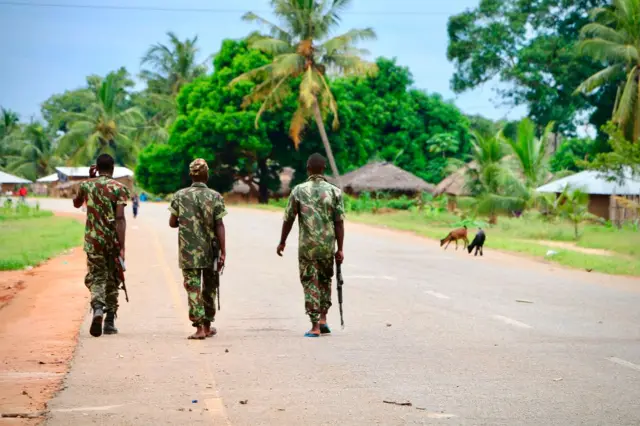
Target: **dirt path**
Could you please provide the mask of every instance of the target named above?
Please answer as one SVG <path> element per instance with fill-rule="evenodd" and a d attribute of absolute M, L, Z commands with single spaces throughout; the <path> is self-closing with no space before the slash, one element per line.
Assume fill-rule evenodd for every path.
<path fill-rule="evenodd" d="M 619 256 L 621 255 L 607 250 L 601 249 L 595 249 L 580 247 L 573 243 L 559 241 L 537 240 L 519 240 L 525 242 L 534 242 L 541 245 L 559 248 L 573 251 L 585 254 L 603 256 L 611 257 L 612 256 Z"/>
<path fill-rule="evenodd" d="M 79 327 L 88 306 L 88 292 L 82 284 L 86 268 L 84 254 L 81 248 L 75 248 L 28 271 L 16 271 L 0 272 L 0 360 L 0 414 L 37 414 L 46 410 L 47 403 L 60 388 L 64 376 L 68 370 L 76 345 Z M 44 419 L 3 419 L 2 424 L 36 424 Z"/>

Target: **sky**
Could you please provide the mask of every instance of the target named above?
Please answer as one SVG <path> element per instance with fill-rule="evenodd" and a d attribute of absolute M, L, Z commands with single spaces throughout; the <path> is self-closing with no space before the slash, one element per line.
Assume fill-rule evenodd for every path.
<path fill-rule="evenodd" d="M 166 32 L 173 31 L 182 39 L 198 35 L 202 59 L 217 51 L 225 38 L 241 38 L 258 28 L 241 20 L 243 12 L 254 11 L 270 19 L 269 0 L 88 0 L 0 0 L 0 56 L 0 106 L 17 111 L 23 121 L 40 117 L 40 104 L 53 94 L 85 85 L 86 76 L 93 74 L 104 75 L 124 65 L 133 76 L 139 74 L 141 57 L 151 44 L 167 41 Z M 345 13 L 339 33 L 354 28 L 372 27 L 377 33 L 377 40 L 360 45 L 372 51 L 372 60 L 379 56 L 396 58 L 399 64 L 410 68 L 415 80 L 415 87 L 440 94 L 447 100 L 452 100 L 466 114 L 480 114 L 493 119 L 522 117 L 526 111 L 502 105 L 490 84 L 458 96 L 452 92 L 449 83 L 455 69 L 446 57 L 447 39 L 446 27 L 449 16 L 477 6 L 478 0 L 354 0 L 351 8 Z M 196 9 L 200 11 L 165 11 L 180 8 Z M 147 10 L 124 10 L 117 7 L 138 8 Z M 21 7 L 15 3 L 31 5 Z M 73 4 L 77 7 L 60 7 Z"/>

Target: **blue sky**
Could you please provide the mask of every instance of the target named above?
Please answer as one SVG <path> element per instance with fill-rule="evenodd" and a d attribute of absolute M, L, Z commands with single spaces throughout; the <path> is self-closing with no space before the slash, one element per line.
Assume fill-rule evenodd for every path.
<path fill-rule="evenodd" d="M 140 71 L 140 58 L 151 44 L 166 41 L 166 31 L 174 31 L 181 39 L 198 35 L 202 58 L 217 51 L 223 38 L 241 38 L 257 27 L 241 22 L 242 11 L 253 10 L 269 17 L 268 0 L 92 0 L 14 0 L 9 2 L 48 4 L 218 9 L 218 12 L 177 12 L 49 7 L 27 7 L 4 4 L 6 0 L 0 0 L 0 35 L 4 41 L 0 46 L 0 105 L 17 111 L 23 120 L 39 115 L 40 104 L 51 95 L 84 85 L 86 75 L 94 74 L 103 75 L 124 65 L 134 75 Z M 355 0 L 344 18 L 340 31 L 369 26 L 376 30 L 379 39 L 362 46 L 369 49 L 373 56 L 397 57 L 398 63 L 409 67 L 413 74 L 416 87 L 441 94 L 447 99 L 453 100 L 466 113 L 484 115 L 491 118 L 519 118 L 524 110 L 499 106 L 491 84 L 456 97 L 448 85 L 454 69 L 446 57 L 447 40 L 446 27 L 449 16 L 477 5 L 478 0 Z"/>

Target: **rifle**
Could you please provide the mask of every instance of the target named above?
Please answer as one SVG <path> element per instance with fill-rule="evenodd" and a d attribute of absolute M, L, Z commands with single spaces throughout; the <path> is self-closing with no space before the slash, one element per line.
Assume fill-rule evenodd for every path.
<path fill-rule="evenodd" d="M 218 249 L 217 241 L 213 240 L 211 244 L 214 256 L 213 263 L 213 278 L 214 282 L 213 284 L 216 291 L 217 300 L 218 304 L 218 311 L 222 310 L 221 309 L 220 300 L 220 276 L 224 270 L 224 266 L 218 271 L 218 263 L 220 251 Z"/>
<path fill-rule="evenodd" d="M 342 288 L 344 283 L 341 268 L 341 264 L 336 261 L 337 275 L 337 290 L 340 316 L 342 329 L 344 329 L 343 306 L 343 297 Z"/>
<path fill-rule="evenodd" d="M 121 256 L 117 255 L 116 260 L 116 275 L 117 283 L 120 284 L 119 289 L 123 290 L 125 294 L 126 301 L 128 304 L 129 300 L 128 293 L 125 282 L 125 277 L 124 273 L 126 270 L 124 261 Z"/>

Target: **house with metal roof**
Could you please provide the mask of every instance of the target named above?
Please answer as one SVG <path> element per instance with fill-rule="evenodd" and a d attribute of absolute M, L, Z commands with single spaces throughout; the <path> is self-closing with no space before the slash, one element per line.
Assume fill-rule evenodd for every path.
<path fill-rule="evenodd" d="M 581 190 L 589 195 L 589 211 L 593 214 L 607 219 L 611 219 L 612 208 L 616 204 L 614 197 L 624 197 L 633 200 L 640 200 L 640 177 L 633 175 L 630 169 L 625 169 L 622 178 L 616 176 L 611 173 L 605 173 L 597 171 L 584 171 L 549 183 L 537 188 L 537 192 L 561 194 L 566 188 Z"/>
<path fill-rule="evenodd" d="M 0 184 L 2 193 L 9 191 L 12 191 L 16 188 L 14 187 L 33 183 L 31 181 L 23 178 L 18 177 L 2 171 L 0 171 Z"/>

